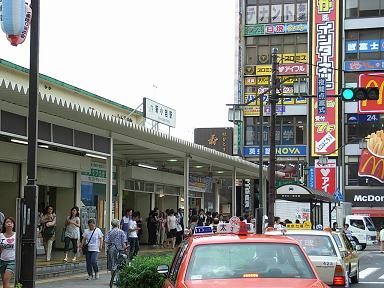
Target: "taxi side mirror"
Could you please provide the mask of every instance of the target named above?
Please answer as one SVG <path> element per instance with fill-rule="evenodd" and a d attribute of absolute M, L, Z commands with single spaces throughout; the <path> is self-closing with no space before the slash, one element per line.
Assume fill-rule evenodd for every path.
<path fill-rule="evenodd" d="M 169 269 L 168 265 L 159 265 L 157 268 L 157 272 L 164 275 L 167 275 L 169 271 Z"/>

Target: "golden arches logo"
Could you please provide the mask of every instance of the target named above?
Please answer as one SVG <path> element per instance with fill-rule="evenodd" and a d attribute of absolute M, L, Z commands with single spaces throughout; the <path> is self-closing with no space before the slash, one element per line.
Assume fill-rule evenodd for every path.
<path fill-rule="evenodd" d="M 382 81 L 379 90 L 379 98 L 376 103 L 380 105 L 383 104 L 383 99 L 384 85 L 384 81 Z M 374 87 L 379 87 L 378 82 L 377 84 L 376 80 L 370 80 L 365 87 L 365 88 Z M 364 100 L 360 102 L 362 107 L 366 107 L 368 103 L 368 100 Z M 372 101 L 371 99 L 370 101 Z"/>
<path fill-rule="evenodd" d="M 380 159 L 374 156 L 370 156 L 361 167 L 361 173 L 369 173 L 365 171 L 368 165 L 371 161 L 372 159 L 372 168 L 369 174 L 370 175 L 375 175 L 380 176 L 376 174 L 379 164 L 382 164 L 381 168 L 381 177 L 378 178 L 383 179 L 384 179 L 384 159 Z M 377 159 L 379 159 L 380 160 L 376 162 Z M 380 173 L 380 170 L 379 171 Z"/>

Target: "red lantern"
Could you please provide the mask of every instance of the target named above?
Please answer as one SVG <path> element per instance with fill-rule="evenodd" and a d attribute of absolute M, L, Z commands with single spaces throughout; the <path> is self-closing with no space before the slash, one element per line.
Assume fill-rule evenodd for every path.
<path fill-rule="evenodd" d="M 12 46 L 16 46 L 23 43 L 25 40 L 27 36 L 31 22 L 32 16 L 32 10 L 30 6 L 26 3 L 25 4 L 25 9 L 26 15 L 24 24 L 24 28 L 21 34 L 19 35 L 7 35 L 7 38 L 10 42 Z"/>

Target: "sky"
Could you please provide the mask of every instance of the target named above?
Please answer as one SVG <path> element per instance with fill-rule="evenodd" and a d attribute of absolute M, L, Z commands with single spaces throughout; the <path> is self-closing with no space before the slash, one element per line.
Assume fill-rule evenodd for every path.
<path fill-rule="evenodd" d="M 204 127 L 227 127 L 232 125 L 228 120 L 228 103 L 234 103 L 235 35 L 236 0 L 116 0 L 110 1 L 90 0 L 40 0 L 40 73 L 44 74 L 135 109 L 142 103 L 143 97 L 147 97 L 176 110 L 176 128 L 171 128 L 171 135 L 193 142 L 193 129 Z M 11 47 L 4 33 L 0 43 L 0 58 L 25 67 L 29 69 L 29 39 L 17 47 Z M 161 130 L 168 132 L 168 128 L 161 125 Z"/>

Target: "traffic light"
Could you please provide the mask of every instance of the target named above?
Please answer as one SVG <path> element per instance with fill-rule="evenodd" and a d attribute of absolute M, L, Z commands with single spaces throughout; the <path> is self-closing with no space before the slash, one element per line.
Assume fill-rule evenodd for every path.
<path fill-rule="evenodd" d="M 369 100 L 378 100 L 379 98 L 379 88 L 375 87 L 371 87 L 363 88 L 360 87 L 356 88 L 343 88 L 340 95 L 343 101 L 350 101 Z"/>

